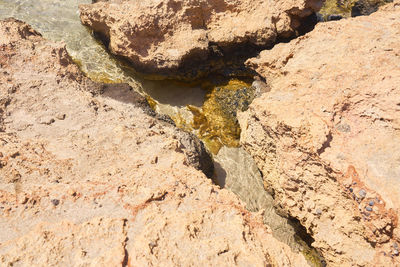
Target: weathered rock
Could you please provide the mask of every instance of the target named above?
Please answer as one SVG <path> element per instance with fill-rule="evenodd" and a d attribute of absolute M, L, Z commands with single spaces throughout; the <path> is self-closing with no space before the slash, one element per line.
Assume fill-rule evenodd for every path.
<path fill-rule="evenodd" d="M 362 17 L 317 25 L 314 31 L 288 43 L 276 45 L 272 50 L 262 52 L 259 57 L 250 60 L 246 63 L 269 81 L 272 90 L 254 101 L 247 112 L 238 114 L 242 130 L 241 141 L 244 147 L 255 159 L 263 175 L 265 187 L 273 192 L 276 203 L 292 216 L 298 218 L 315 240 L 314 246 L 320 250 L 329 264 L 336 266 L 396 266 L 400 264 L 398 257 L 394 255 L 391 243 L 400 241 L 400 231 L 398 224 L 400 201 L 400 44 L 400 2 L 398 1 L 367 17 Z M 374 203 L 372 208 L 369 203 Z"/>
<path fill-rule="evenodd" d="M 0 21 L 0 96 L 2 124 L 0 141 L 0 266 L 81 266 L 88 265 L 111 266 L 181 266 L 208 265 L 223 266 L 307 265 L 302 255 L 292 253 L 289 247 L 277 241 L 258 216 L 247 211 L 235 195 L 214 185 L 200 172 L 189 166 L 191 158 L 184 155 L 187 144 L 178 140 L 180 132 L 171 124 L 162 122 L 150 116 L 140 107 L 140 96 L 129 95 L 129 87 L 100 86 L 86 78 L 71 61 L 63 45 L 46 41 L 28 25 L 13 19 Z M 53 120 L 52 124 L 40 124 L 42 118 Z M 124 92 L 115 93 L 118 88 Z"/>
<path fill-rule="evenodd" d="M 198 170 L 201 170 L 207 177 L 212 178 L 214 170 L 213 167 L 214 165 L 211 156 L 201 141 L 193 134 L 177 128 L 176 131 L 176 138 L 179 142 L 181 151 L 185 154 L 188 164 Z M 151 108 L 145 97 L 135 91 L 127 84 L 101 84 L 99 87 L 99 91 L 101 95 L 112 98 L 119 101 L 132 104 L 143 110 L 146 114 L 159 120 L 170 124 L 175 127 L 175 125 L 172 119 L 165 115 L 154 112 Z"/>
<path fill-rule="evenodd" d="M 262 0 L 235 0 L 231 1 L 223 0 L 162 0 L 128 1 L 114 0 L 80 6 L 82 23 L 90 27 L 104 40 L 111 52 L 128 59 L 137 71 L 175 76 L 182 75 L 186 78 L 193 78 L 217 70 L 230 72 L 225 64 L 220 61 L 231 61 L 253 53 L 259 48 L 270 46 L 279 38 L 286 38 L 295 36 L 300 29 L 304 28 L 303 20 L 321 7 L 322 1 L 317 0 L 283 1 L 270 2 Z"/>

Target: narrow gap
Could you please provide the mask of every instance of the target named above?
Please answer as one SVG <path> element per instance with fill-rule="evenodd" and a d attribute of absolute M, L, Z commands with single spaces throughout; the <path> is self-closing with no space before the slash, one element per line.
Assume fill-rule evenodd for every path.
<path fill-rule="evenodd" d="M 306 228 L 302 225 L 298 219 L 293 217 L 289 217 L 288 220 L 289 224 L 293 226 L 296 231 L 296 235 L 295 237 L 298 242 L 303 243 L 304 241 L 302 254 L 304 255 L 308 262 L 314 266 L 321 267 L 325 267 L 328 265 L 327 264 L 321 253 L 318 252 L 312 245 L 315 240 L 314 239 L 308 232 Z"/>

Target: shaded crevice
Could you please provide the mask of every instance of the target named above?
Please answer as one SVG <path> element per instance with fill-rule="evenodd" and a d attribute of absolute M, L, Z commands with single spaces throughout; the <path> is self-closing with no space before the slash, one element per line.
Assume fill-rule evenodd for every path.
<path fill-rule="evenodd" d="M 325 151 L 329 146 L 330 148 L 330 144 L 333 139 L 332 133 L 330 131 L 325 141 L 322 145 L 317 151 L 318 155 L 320 155 L 325 152 Z"/>
<path fill-rule="evenodd" d="M 127 248 L 127 243 L 129 240 L 129 238 L 127 236 L 124 241 L 123 247 L 124 249 L 124 257 L 122 263 L 121 262 L 122 267 L 126 267 L 130 266 L 129 261 L 129 256 L 126 246 Z M 127 234 L 126 231 L 127 221 L 129 220 L 125 219 L 124 220 L 123 227 L 123 231 L 125 235 Z"/>
<path fill-rule="evenodd" d="M 306 228 L 302 225 L 298 219 L 293 217 L 289 217 L 288 220 L 289 224 L 291 224 L 296 231 L 296 237 L 298 241 L 303 242 L 306 244 L 305 248 L 302 252 L 305 257 L 309 263 L 310 263 L 314 266 L 324 267 L 328 265 L 327 264 L 321 253 L 315 248 L 312 245 L 315 240 L 314 239 L 311 234 L 309 234 Z"/>
<path fill-rule="evenodd" d="M 126 247 L 127 243 L 127 241 L 130 239 L 127 237 L 124 244 L 124 256 L 123 261 L 121 265 L 123 266 L 121 267 L 128 267 L 129 265 L 129 255 Z"/>

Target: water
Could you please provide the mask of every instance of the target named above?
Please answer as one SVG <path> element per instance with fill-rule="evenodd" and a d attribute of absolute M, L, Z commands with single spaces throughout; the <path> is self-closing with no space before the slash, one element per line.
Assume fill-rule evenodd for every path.
<path fill-rule="evenodd" d="M 189 84 L 176 81 L 154 81 L 146 80 L 136 74 L 108 53 L 102 44 L 95 40 L 88 29 L 81 25 L 79 18 L 78 4 L 90 4 L 92 0 L 0 0 L 0 19 L 14 17 L 30 24 L 46 38 L 55 41 L 63 41 L 66 45 L 68 51 L 71 56 L 80 66 L 83 71 L 93 80 L 104 82 L 123 82 L 128 83 L 137 91 L 147 94 L 157 102 L 156 111 L 169 115 L 177 121 L 179 125 L 190 130 L 190 121 L 194 118 L 192 113 L 186 105 L 201 108 L 205 100 L 206 92 L 199 83 Z M 271 227 L 275 236 L 292 247 L 296 251 L 304 249 L 304 245 L 296 241 L 294 227 L 284 218 L 277 215 L 273 207 L 273 199 L 264 189 L 261 176 L 252 158 L 242 148 L 234 148 L 222 147 L 214 157 L 218 182 L 220 186 L 232 190 L 247 204 L 247 208 L 252 211 L 264 210 L 264 222 Z"/>

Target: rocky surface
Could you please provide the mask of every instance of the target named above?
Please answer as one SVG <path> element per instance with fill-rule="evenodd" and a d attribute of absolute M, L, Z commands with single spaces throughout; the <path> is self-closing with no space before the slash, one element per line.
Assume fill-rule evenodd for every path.
<path fill-rule="evenodd" d="M 171 124 L 151 115 L 141 98 L 124 85 L 99 85 L 88 80 L 72 62 L 62 44 L 46 41 L 28 25 L 13 19 L 0 21 L 0 127 L 0 266 L 85 266 L 90 265 L 113 266 L 206 266 L 211 265 L 226 266 L 307 265 L 302 255 L 292 253 L 289 247 L 277 241 L 258 215 L 248 212 L 234 194 L 218 188 L 201 172 L 190 166 L 198 151 L 187 147 L 199 148 L 190 137 L 180 138 L 181 132 Z"/>
<path fill-rule="evenodd" d="M 221 62 L 229 62 L 235 58 L 239 59 L 243 56 L 247 56 L 258 48 L 270 46 L 279 38 L 288 38 L 296 35 L 298 31 L 303 31 L 306 25 L 304 20 L 321 7 L 323 1 L 315 0 L 287 1 L 281 0 L 275 2 L 260 0 L 235 0 L 231 1 L 223 0 L 156 0 L 135 1 L 123 0 L 112 0 L 80 6 L 81 18 L 82 22 L 96 32 L 105 42 L 112 53 L 125 58 L 131 62 L 136 70 L 143 72 L 190 78 L 218 70 L 224 69 L 224 72 L 229 72 L 229 67 Z"/>
<path fill-rule="evenodd" d="M 400 2 L 396 1 L 370 16 L 320 24 L 311 32 L 289 43 L 276 45 L 271 51 L 264 51 L 257 57 L 246 62 L 268 81 L 272 90 L 254 101 L 247 112 L 238 114 L 242 130 L 241 141 L 246 150 L 254 157 L 263 175 L 265 189 L 273 192 L 276 204 L 303 224 L 316 241 L 312 244 L 323 254 L 329 265 L 338 266 L 396 266 L 400 264 L 399 258 L 400 230 L 398 226 L 398 216 L 400 212 L 400 87 Z"/>

